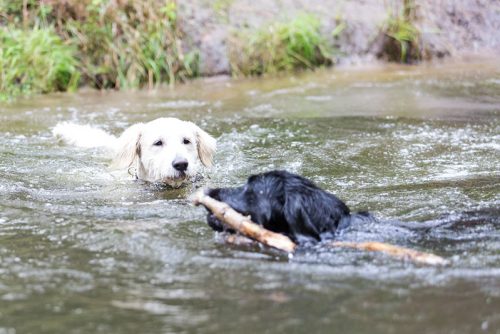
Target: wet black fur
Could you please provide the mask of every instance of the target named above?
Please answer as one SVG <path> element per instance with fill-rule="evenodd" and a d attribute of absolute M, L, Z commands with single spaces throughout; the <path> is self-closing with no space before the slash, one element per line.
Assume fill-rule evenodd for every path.
<path fill-rule="evenodd" d="M 351 214 L 349 208 L 337 197 L 321 189 L 305 178 L 285 171 L 274 171 L 251 176 L 243 187 L 229 188 L 208 189 L 207 194 L 214 199 L 228 203 L 232 208 L 244 215 L 250 215 L 253 221 L 272 231 L 281 233 L 286 235 L 296 242 L 302 244 L 311 243 L 334 238 L 337 231 L 349 225 L 354 218 L 361 220 L 375 220 L 372 216 L 366 213 L 359 213 Z M 223 231 L 224 227 L 220 221 L 216 219 L 213 214 L 209 213 L 207 219 L 209 225 L 216 231 Z"/>

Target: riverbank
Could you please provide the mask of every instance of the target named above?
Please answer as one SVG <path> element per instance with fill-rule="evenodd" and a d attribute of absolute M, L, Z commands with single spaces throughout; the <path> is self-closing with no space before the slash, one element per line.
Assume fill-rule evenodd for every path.
<path fill-rule="evenodd" d="M 228 75 L 237 76 L 257 75 L 343 64 L 364 64 L 377 61 L 411 63 L 440 59 L 454 59 L 466 56 L 479 57 L 500 52 L 500 5 L 491 0 L 423 1 L 415 2 L 411 0 L 384 1 L 366 0 L 354 2 L 327 0 L 283 0 L 277 1 L 247 0 L 125 1 L 26 1 L 16 0 L 0 6 L 0 98 L 7 99 L 20 95 L 72 90 L 84 86 L 100 89 L 126 89 L 171 84 L 200 76 Z"/>
<path fill-rule="evenodd" d="M 201 53 L 200 73 L 206 75 L 231 73 L 231 59 L 228 53 L 234 43 L 234 33 L 242 30 L 253 32 L 276 21 L 289 21 L 304 12 L 315 15 L 320 23 L 320 31 L 329 48 L 336 51 L 333 57 L 334 63 L 363 63 L 377 60 L 400 61 L 401 51 L 399 44 L 406 43 L 415 50 L 403 62 L 412 62 L 447 57 L 453 58 L 498 53 L 500 49 L 500 5 L 494 1 L 475 0 L 441 1 L 422 0 L 417 3 L 412 1 L 378 1 L 374 0 L 352 1 L 320 0 L 313 1 L 299 0 L 264 1 L 260 0 L 218 0 L 209 5 L 207 1 L 199 0 L 189 0 L 182 3 L 179 7 L 184 29 Z"/>

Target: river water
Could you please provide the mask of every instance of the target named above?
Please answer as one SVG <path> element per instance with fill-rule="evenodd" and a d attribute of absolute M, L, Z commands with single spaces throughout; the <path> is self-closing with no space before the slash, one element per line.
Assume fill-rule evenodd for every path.
<path fill-rule="evenodd" d="M 479 64 L 322 70 L 290 77 L 242 80 L 207 79 L 156 92 L 83 92 L 35 97 L 0 105 L 0 333 L 344 333 L 500 333 L 500 63 L 486 61 Z M 241 185 L 249 174 L 281 168 L 304 175 L 345 201 L 354 210 L 369 210 L 379 218 L 416 222 L 445 219 L 455 222 L 402 237 L 397 233 L 385 237 L 394 243 L 439 254 L 452 261 L 448 267 L 419 266 L 378 254 L 352 250 L 319 250 L 300 252 L 291 259 L 275 251 L 254 246 L 228 245 L 205 224 L 205 209 L 191 206 L 186 199 L 192 189 L 164 190 L 109 171 L 106 151 L 65 146 L 52 137 L 51 130 L 60 120 L 94 125 L 116 134 L 133 123 L 163 116 L 179 117 L 196 123 L 219 139 L 215 166 L 203 185 L 230 186 Z M 367 240 L 379 231 L 373 225 L 371 233 L 360 231 L 353 237 Z"/>

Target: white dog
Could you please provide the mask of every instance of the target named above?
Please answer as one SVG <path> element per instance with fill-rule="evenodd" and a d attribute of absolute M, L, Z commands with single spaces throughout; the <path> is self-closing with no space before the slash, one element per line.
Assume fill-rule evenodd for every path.
<path fill-rule="evenodd" d="M 85 125 L 80 125 L 69 123 L 59 123 L 53 130 L 53 134 L 67 143 L 82 147 L 106 147 L 114 151 L 113 168 L 128 168 L 135 167 L 135 175 L 139 179 L 151 182 L 161 182 L 173 187 L 179 187 L 188 182 L 192 182 L 200 171 L 201 165 L 208 167 L 212 166 L 213 158 L 216 148 L 216 140 L 193 123 L 173 118 L 161 118 L 145 123 L 138 123 L 126 129 L 121 136 L 117 138 L 101 130 Z"/>

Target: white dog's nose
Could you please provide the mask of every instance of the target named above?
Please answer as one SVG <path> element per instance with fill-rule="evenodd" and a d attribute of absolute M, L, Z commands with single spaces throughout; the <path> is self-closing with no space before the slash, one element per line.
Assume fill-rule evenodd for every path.
<path fill-rule="evenodd" d="M 172 165 L 177 171 L 184 172 L 187 170 L 188 166 L 188 161 L 184 159 L 177 159 L 172 162 Z"/>

